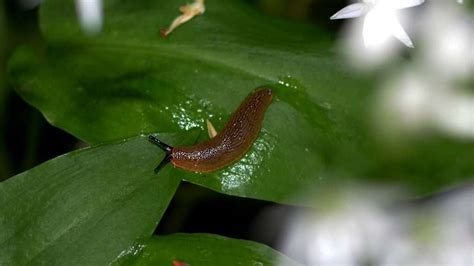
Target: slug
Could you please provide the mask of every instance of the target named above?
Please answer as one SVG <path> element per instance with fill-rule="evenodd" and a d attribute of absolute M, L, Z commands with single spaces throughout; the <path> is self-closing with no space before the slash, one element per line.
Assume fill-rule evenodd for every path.
<path fill-rule="evenodd" d="M 260 132 L 265 112 L 272 101 L 272 90 L 268 88 L 258 88 L 244 100 L 233 114 L 222 130 L 214 137 L 206 141 L 191 146 L 173 147 L 161 141 L 152 135 L 149 135 L 149 141 L 156 145 L 166 152 L 166 156 L 155 169 L 155 174 L 165 165 L 170 161 L 175 167 L 190 171 L 200 173 L 206 173 L 215 171 L 223 168 L 239 160 L 250 148 Z"/>

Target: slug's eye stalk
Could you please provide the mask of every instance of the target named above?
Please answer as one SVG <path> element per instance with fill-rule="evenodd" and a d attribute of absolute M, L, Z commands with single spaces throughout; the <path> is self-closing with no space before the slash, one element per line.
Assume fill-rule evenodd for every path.
<path fill-rule="evenodd" d="M 171 154 L 167 154 L 165 157 L 160 163 L 154 170 L 154 173 L 157 174 L 166 164 L 170 162 L 172 157 Z"/>
<path fill-rule="evenodd" d="M 172 147 L 165 143 L 159 140 L 159 139 L 152 135 L 149 135 L 148 139 L 149 141 L 157 146 L 165 152 L 166 154 L 165 158 L 161 161 L 159 165 L 154 169 L 155 174 L 159 172 L 159 170 L 165 166 L 166 164 L 170 162 L 172 157 L 172 153 L 173 147 Z"/>

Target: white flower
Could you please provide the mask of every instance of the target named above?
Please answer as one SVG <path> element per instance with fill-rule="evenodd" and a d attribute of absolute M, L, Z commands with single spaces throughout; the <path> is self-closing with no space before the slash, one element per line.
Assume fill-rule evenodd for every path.
<path fill-rule="evenodd" d="M 390 36 L 394 36 L 407 46 L 413 48 L 413 43 L 405 31 L 400 24 L 395 14 L 396 10 L 416 6 L 422 4 L 425 0 L 363 0 L 363 2 L 352 4 L 340 10 L 330 18 L 330 20 L 352 18 L 365 15 L 363 30 L 363 36 L 365 47 L 379 46 L 387 40 Z"/>
<path fill-rule="evenodd" d="M 306 202 L 314 202 L 313 207 L 292 216 L 288 225 L 286 234 L 282 239 L 280 247 L 284 253 L 299 260 L 305 265 L 342 265 L 346 266 L 369 265 L 391 266 L 396 265 L 441 265 L 472 266 L 474 240 L 473 236 L 474 220 L 474 212 L 472 206 L 474 199 L 474 185 L 465 185 L 440 194 L 436 197 L 416 204 L 399 204 L 400 192 L 362 183 L 360 188 L 353 186 L 345 188 L 340 184 L 329 192 L 318 190 L 319 194 L 311 194 L 315 197 Z M 274 212 L 274 216 L 268 217 L 265 226 L 282 217 L 282 212 Z M 281 266 L 287 265 L 280 261 Z"/>
<path fill-rule="evenodd" d="M 79 20 L 81 27 L 87 35 L 93 35 L 99 33 L 102 27 L 103 21 L 103 7 L 102 0 L 75 0 L 76 10 Z"/>
<path fill-rule="evenodd" d="M 474 19 L 467 9 L 462 9 L 453 1 L 439 1 L 431 4 L 417 19 L 423 27 L 419 38 L 420 48 L 410 60 L 411 64 L 402 66 L 400 75 L 393 75 L 393 79 L 384 79 L 376 114 L 379 115 L 380 130 L 384 130 L 387 135 L 392 137 L 405 136 L 400 132 L 411 133 L 424 133 L 434 130 L 444 133 L 452 137 L 469 140 L 474 140 L 474 95 L 469 89 L 469 81 L 473 74 L 474 59 L 473 40 Z"/>

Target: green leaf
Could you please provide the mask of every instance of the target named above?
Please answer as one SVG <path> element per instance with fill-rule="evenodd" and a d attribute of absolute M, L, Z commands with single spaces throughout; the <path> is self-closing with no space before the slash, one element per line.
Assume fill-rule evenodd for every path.
<path fill-rule="evenodd" d="M 254 146 L 244 158 L 232 166 L 209 175 L 199 175 L 181 171 L 180 178 L 227 194 L 295 204 L 294 195 L 311 186 L 331 186 L 335 181 L 365 179 L 406 185 L 420 194 L 431 192 L 463 180 L 474 171 L 474 143 L 466 144 L 431 136 L 423 143 L 409 144 L 394 151 L 376 141 L 378 134 L 371 126 L 371 106 L 375 95 L 374 82 L 353 72 L 337 55 L 330 35 L 315 26 L 285 21 L 263 15 L 249 5 L 245 0 L 208 0 L 206 13 L 181 26 L 166 39 L 159 34 L 159 29 L 166 26 L 179 14 L 178 7 L 187 1 L 136 1 L 104 0 L 105 16 L 103 31 L 95 37 L 86 36 L 81 32 L 72 1 L 50 0 L 43 3 L 40 12 L 41 27 L 46 43 L 45 48 L 38 56 L 27 49 L 18 50 L 10 62 L 9 71 L 20 95 L 43 113 L 49 122 L 92 144 L 128 137 L 150 131 L 178 132 L 196 128 L 205 133 L 205 120 L 209 119 L 219 130 L 246 95 L 256 87 L 267 85 L 274 89 L 275 100 L 267 111 L 262 131 Z M 206 134 L 201 134 L 200 140 L 206 139 Z"/>
<path fill-rule="evenodd" d="M 103 265 L 110 262 L 129 246 L 136 242 L 150 237 L 179 185 L 179 179 L 171 175 L 167 169 L 155 176 L 153 169 L 164 154 L 149 143 L 145 137 L 135 137 L 118 143 L 75 151 L 52 160 L 0 183 L 0 265 L 23 265 L 27 264 L 62 265 Z M 159 136 L 169 141 L 182 141 L 183 137 L 163 133 Z"/>
<path fill-rule="evenodd" d="M 119 258 L 116 264 L 121 265 L 172 265 L 172 261 L 177 260 L 189 264 L 190 266 L 227 265 L 276 265 L 277 261 L 281 265 L 301 265 L 278 252 L 264 245 L 250 241 L 234 239 L 210 234 L 184 234 L 180 233 L 164 236 L 152 237 L 150 240 L 142 244 L 138 244 L 132 247 Z"/>
<path fill-rule="evenodd" d="M 325 145 L 338 140 L 338 128 L 330 114 L 328 97 L 337 93 L 338 89 L 355 82 L 353 78 L 335 83 L 331 74 L 340 72 L 341 65 L 328 50 L 328 41 L 321 37 L 325 33 L 303 24 L 289 24 L 263 16 L 241 1 L 208 1 L 206 13 L 179 28 L 165 40 L 159 33 L 159 28 L 168 24 L 178 12 L 181 1 L 147 2 L 105 1 L 105 29 L 99 36 L 92 38 L 83 37 L 78 26 L 72 3 L 54 0 L 45 2 L 41 9 L 41 23 L 44 35 L 50 45 L 39 59 L 26 49 L 18 51 L 9 68 L 17 83 L 18 91 L 24 99 L 40 109 L 51 123 L 90 143 L 99 143 L 151 131 L 181 131 L 197 128 L 204 132 L 205 119 L 209 119 L 219 130 L 249 92 L 262 85 L 271 83 L 277 97 L 267 113 L 261 136 L 247 156 L 237 164 L 223 171 L 205 176 L 182 172 L 182 178 L 230 194 L 288 203 L 293 194 L 317 179 L 324 167 L 321 152 Z M 300 84 L 300 77 L 313 86 L 310 91 Z M 325 69 L 327 74 L 315 75 L 307 70 Z M 258 32 L 268 35 L 268 43 Z M 201 140 L 207 137 L 202 133 Z"/>

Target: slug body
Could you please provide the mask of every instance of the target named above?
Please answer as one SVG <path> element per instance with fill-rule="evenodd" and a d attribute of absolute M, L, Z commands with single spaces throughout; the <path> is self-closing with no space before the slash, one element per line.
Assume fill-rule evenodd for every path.
<path fill-rule="evenodd" d="M 265 112 L 272 101 L 272 90 L 268 88 L 259 88 L 247 97 L 241 104 L 221 131 L 214 137 L 207 141 L 190 146 L 176 147 L 168 146 L 150 135 L 150 140 L 167 152 L 167 156 L 154 171 L 158 171 L 168 160 L 176 167 L 195 172 L 204 173 L 212 172 L 225 167 L 240 159 L 250 148 L 260 132 Z"/>

